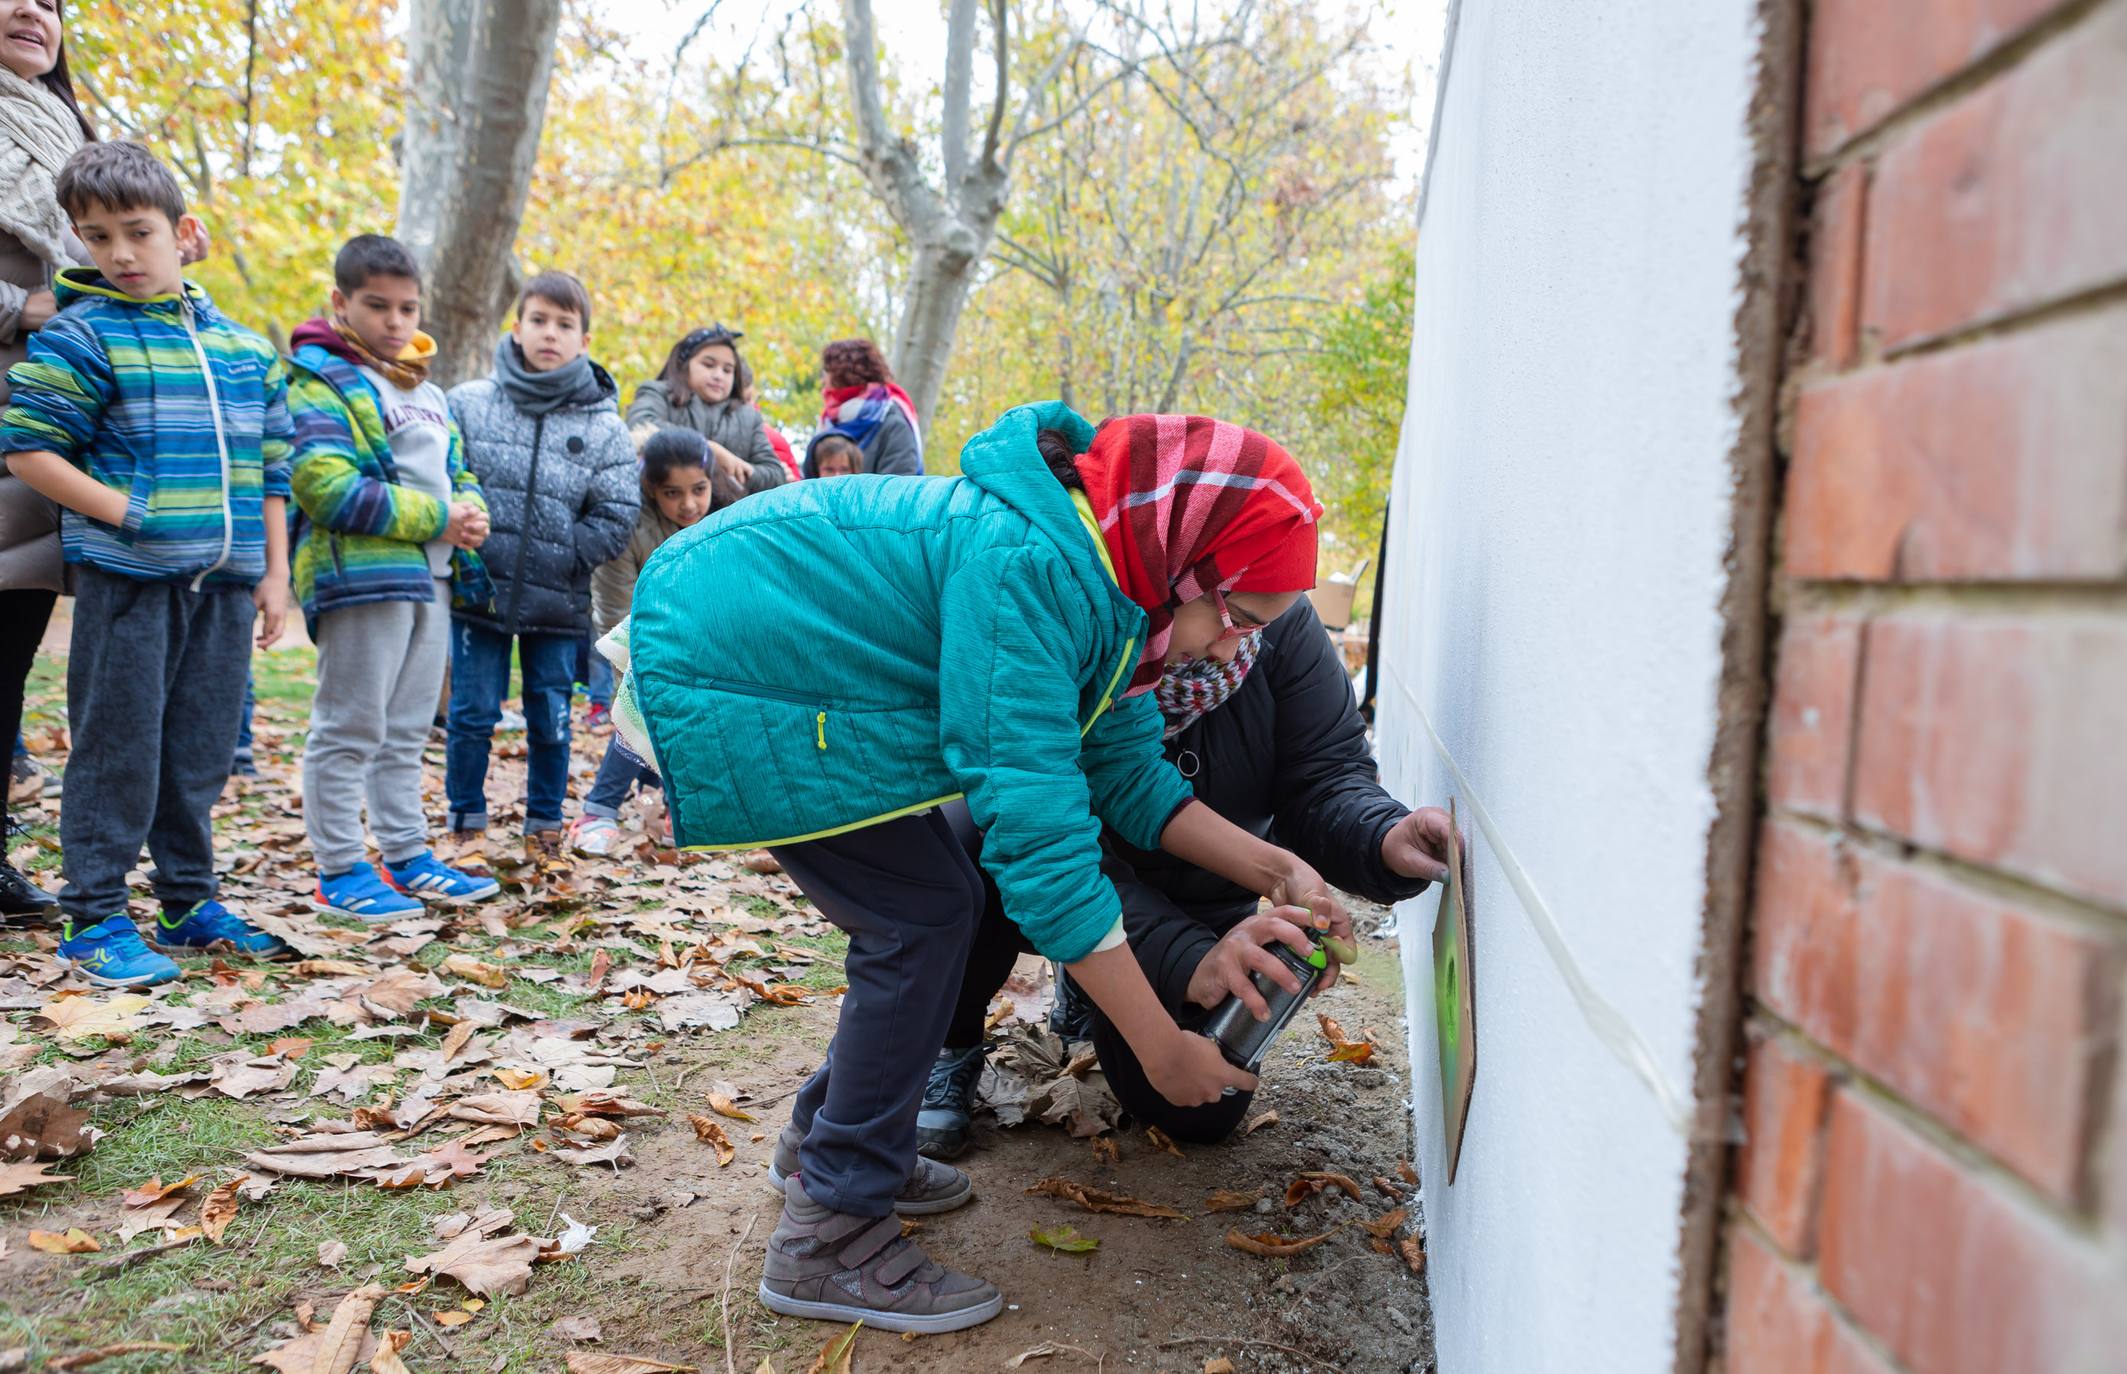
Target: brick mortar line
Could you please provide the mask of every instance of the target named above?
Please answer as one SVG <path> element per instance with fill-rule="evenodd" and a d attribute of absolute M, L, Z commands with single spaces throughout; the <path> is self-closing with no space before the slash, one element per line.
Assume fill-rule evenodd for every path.
<path fill-rule="evenodd" d="M 1817 181 L 1853 161 L 1871 161 L 1902 133 L 2024 63 L 2027 59 L 2119 0 L 2078 0 L 2032 23 L 2025 31 L 2001 43 L 1995 50 L 1939 78 L 1907 98 L 1898 108 L 1824 153 L 1809 153 L 1805 145 L 1800 174 L 1807 181 Z"/>
<path fill-rule="evenodd" d="M 1918 843 L 1895 832 L 1881 830 L 1850 819 L 1830 819 L 1818 814 L 1769 802 L 1765 813 L 1768 819 L 1793 824 L 1817 834 L 1846 840 L 1876 856 L 1894 860 L 1923 873 L 1954 880 L 1962 887 L 2111 939 L 2119 950 L 2127 950 L 2127 909 L 2062 891 L 2025 876 L 1982 864 Z"/>
<path fill-rule="evenodd" d="M 1936 333 L 1918 336 L 1886 350 L 1876 347 L 1864 328 L 1857 366 L 1841 373 L 1827 374 L 1826 380 L 1848 377 L 1873 366 L 1889 366 L 1999 339 L 2012 338 L 2064 321 L 2104 313 L 2127 298 L 2127 276 L 2101 281 L 2065 295 L 1995 313 Z"/>
<path fill-rule="evenodd" d="M 2051 618 L 2127 616 L 2127 582 L 2027 581 L 1895 581 L 1868 579 L 1799 578 L 1782 573 L 1776 582 L 1782 616 L 1834 614 L 1873 618 L 1930 614 L 1945 618 L 2013 617 L 2026 622 Z"/>
<path fill-rule="evenodd" d="M 1728 1200 L 1728 1225 L 1749 1231 L 1757 1237 L 1772 1257 L 1793 1278 L 1799 1278 L 1810 1294 L 1819 1300 L 1837 1325 L 1879 1360 L 1884 1368 L 1898 1374 L 1909 1374 L 1911 1367 L 1899 1360 L 1877 1335 L 1865 1325 L 1822 1282 L 1820 1264 L 1814 1260 L 1805 1260 L 1789 1255 L 1739 1197 L 1731 1194 Z"/>
<path fill-rule="evenodd" d="M 1826 365 L 1822 356 L 1814 352 L 1789 368 L 1783 380 L 1784 402 L 1791 406 L 1802 394 L 1962 349 L 2000 340 L 2012 340 L 2053 325 L 2111 312 L 2127 301 L 2127 276 L 2120 276 L 2033 304 L 2002 311 L 1906 341 L 1886 351 L 1876 343 L 1870 331 L 1862 327 L 1852 363 L 1840 370 Z"/>
<path fill-rule="evenodd" d="M 1772 1031 L 1791 1053 L 1827 1071 L 1837 1086 L 1848 1088 L 1934 1148 L 1975 1181 L 2007 1195 L 2011 1204 L 2036 1215 L 2070 1240 L 2088 1246 L 2101 1260 L 2114 1233 L 2099 1209 L 2101 1198 L 2092 1194 L 2087 1211 L 2049 1195 L 1992 1154 L 1867 1069 L 1818 1040 L 1753 994 L 1747 1025 Z M 1820 1208 L 1817 1219 L 1817 1244 L 1821 1250 L 1824 1221 Z M 1829 1103 L 1824 1131 L 1829 1137 Z"/>

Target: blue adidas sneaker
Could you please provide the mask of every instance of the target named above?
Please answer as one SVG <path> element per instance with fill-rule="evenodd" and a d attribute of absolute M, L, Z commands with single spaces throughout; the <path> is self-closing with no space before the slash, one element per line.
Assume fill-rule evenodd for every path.
<path fill-rule="evenodd" d="M 120 912 L 86 928 L 77 929 L 71 918 L 64 923 L 58 952 L 61 958 L 92 982 L 105 987 L 147 987 L 172 981 L 180 976 L 180 967 L 166 956 L 147 947 L 130 917 Z"/>
<path fill-rule="evenodd" d="M 400 893 L 447 905 L 477 902 L 496 896 L 501 890 L 497 879 L 471 874 L 445 865 L 430 851 L 425 850 L 418 855 L 401 863 L 386 865 L 385 880 Z"/>
<path fill-rule="evenodd" d="M 373 923 L 381 923 L 421 914 L 425 909 L 421 902 L 403 894 L 387 883 L 368 862 L 358 862 L 347 872 L 333 876 L 321 876 L 311 904 L 315 910 Z"/>
<path fill-rule="evenodd" d="M 291 948 L 277 937 L 258 929 L 236 915 L 217 900 L 211 898 L 185 907 L 165 903 L 156 923 L 154 942 L 161 947 L 203 951 L 216 944 L 227 944 L 240 954 L 261 957 L 273 957 L 289 953 Z"/>

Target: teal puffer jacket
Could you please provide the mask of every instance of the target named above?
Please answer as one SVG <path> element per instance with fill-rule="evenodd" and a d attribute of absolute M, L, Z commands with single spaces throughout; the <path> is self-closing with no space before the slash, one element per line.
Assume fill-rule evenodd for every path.
<path fill-rule="evenodd" d="M 1121 698 L 1144 638 L 1145 615 L 1118 591 L 1086 508 L 1053 478 L 1035 446 L 1038 429 L 1058 430 L 1083 452 L 1093 428 L 1060 402 L 1014 408 L 963 449 L 961 478 L 862 477 L 795 484 L 749 498 L 663 544 L 641 570 L 628 638 L 633 689 L 671 806 L 677 842 L 687 848 L 736 848 L 822 838 L 966 796 L 1007 912 L 1043 954 L 1066 962 L 1085 956 L 1120 917 L 1118 898 L 1098 867 L 1100 822 L 1149 849 L 1191 790 L 1161 754 L 1161 720 L 1149 694 Z"/>

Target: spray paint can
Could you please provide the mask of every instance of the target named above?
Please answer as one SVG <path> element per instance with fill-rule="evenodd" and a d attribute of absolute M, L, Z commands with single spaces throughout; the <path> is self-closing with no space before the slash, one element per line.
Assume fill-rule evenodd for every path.
<path fill-rule="evenodd" d="M 1249 1074 L 1257 1074 L 1270 1047 L 1318 985 L 1327 967 L 1327 956 L 1320 947 L 1304 958 L 1282 942 L 1264 947 L 1300 979 L 1299 992 L 1289 992 L 1265 972 L 1251 972 L 1253 985 L 1269 1006 L 1270 1017 L 1260 1022 L 1237 995 L 1229 995 L 1200 1027 L 1200 1033 L 1215 1040 L 1229 1063 Z"/>

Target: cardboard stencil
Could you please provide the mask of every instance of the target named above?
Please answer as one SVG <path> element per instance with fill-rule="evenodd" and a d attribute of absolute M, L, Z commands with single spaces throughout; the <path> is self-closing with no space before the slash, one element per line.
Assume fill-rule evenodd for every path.
<path fill-rule="evenodd" d="M 1433 932 L 1434 997 L 1448 1185 L 1453 1185 L 1474 1086 L 1477 1056 L 1469 890 L 1465 848 L 1452 797 L 1448 809 L 1454 824 L 1454 842 L 1447 857 L 1448 871 Z"/>

